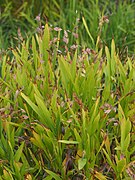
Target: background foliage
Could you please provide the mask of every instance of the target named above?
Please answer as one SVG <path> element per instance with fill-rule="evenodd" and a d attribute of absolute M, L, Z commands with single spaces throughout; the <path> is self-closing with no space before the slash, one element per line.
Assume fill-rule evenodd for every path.
<path fill-rule="evenodd" d="M 128 0 L 124 1 L 120 0 L 121 1 L 99 0 L 101 1 L 95 0 L 63 0 L 65 1 L 57 0 L 45 0 L 31 0 L 29 1 L 25 0 L 16 2 L 15 0 L 9 1 L 11 0 L 1 0 L 1 10 L 0 21 L 1 25 L 0 30 L 1 36 L 0 44 L 0 48 L 6 48 L 14 45 L 15 39 L 19 36 L 20 30 L 24 38 L 26 35 L 29 37 L 35 32 L 38 25 L 38 23 L 35 19 L 40 13 L 43 25 L 48 21 L 53 27 L 61 27 L 62 29 L 69 30 L 73 33 L 79 33 L 79 41 L 82 45 L 92 47 L 91 39 L 87 33 L 82 19 L 83 17 L 86 22 L 89 31 L 94 41 L 96 41 L 98 32 L 100 31 L 100 24 L 99 23 L 103 16 L 107 16 L 108 21 L 105 25 L 101 32 L 102 38 L 102 43 L 110 45 L 112 37 L 114 37 L 116 43 L 119 48 L 125 49 L 126 52 L 128 47 L 129 53 L 133 53 L 135 48 L 134 43 L 135 45 L 135 29 L 134 25 L 135 21 L 134 15 L 135 5 L 134 1 L 130 1 Z M 73 35 L 70 39 L 70 44 L 73 45 Z"/>

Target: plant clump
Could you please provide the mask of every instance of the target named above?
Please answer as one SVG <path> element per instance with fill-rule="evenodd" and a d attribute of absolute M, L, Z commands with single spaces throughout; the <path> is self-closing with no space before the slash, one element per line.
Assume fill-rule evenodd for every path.
<path fill-rule="evenodd" d="M 135 148 L 134 144 L 135 138 L 134 130 L 135 130 L 134 114 L 135 110 L 135 62 L 132 58 L 128 57 L 123 61 L 119 56 L 116 50 L 114 39 L 112 39 L 111 48 L 100 46 L 100 37 L 99 35 L 93 49 L 92 49 L 75 44 L 71 46 L 68 43 L 68 31 L 64 31 L 60 28 L 50 29 L 47 23 L 44 28 L 30 39 L 22 41 L 18 48 L 12 49 L 12 57 L 5 55 L 2 62 L 0 84 L 0 167 L 0 179 L 54 179 L 58 180 L 67 179 L 125 179 L 134 179 Z M 55 37 L 50 36 L 54 33 Z"/>

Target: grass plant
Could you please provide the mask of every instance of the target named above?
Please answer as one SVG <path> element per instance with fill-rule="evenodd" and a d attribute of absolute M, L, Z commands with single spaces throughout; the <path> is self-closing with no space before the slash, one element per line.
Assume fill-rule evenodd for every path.
<path fill-rule="evenodd" d="M 54 179 L 58 180 L 69 179 L 97 179 L 101 180 L 110 179 L 134 179 L 135 149 L 134 143 L 135 139 L 134 131 L 135 127 L 134 121 L 135 113 L 135 62 L 132 58 L 128 57 L 123 61 L 118 54 L 114 39 L 112 39 L 110 47 L 104 46 L 100 47 L 99 38 L 93 42 L 93 49 L 79 47 L 73 48 L 69 48 L 66 40 L 67 36 L 66 32 L 58 28 L 50 31 L 47 23 L 42 33 L 33 35 L 32 37 L 22 41 L 19 47 L 12 50 L 13 56 L 3 55 L 0 83 L 0 179 L 18 179 L 40 179 L 49 180 Z M 58 36 L 52 39 L 51 33 L 53 33 Z M 86 29 L 86 19 L 83 20 Z M 64 39 L 60 38 L 63 32 Z"/>

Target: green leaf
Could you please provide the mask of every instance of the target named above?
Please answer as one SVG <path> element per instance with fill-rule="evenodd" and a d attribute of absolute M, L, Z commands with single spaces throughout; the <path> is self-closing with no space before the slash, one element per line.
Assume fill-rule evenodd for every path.
<path fill-rule="evenodd" d="M 39 108 L 28 98 L 30 97 L 28 97 L 23 93 L 21 91 L 21 95 L 25 101 L 29 104 L 32 109 L 41 117 L 40 113 L 39 112 Z"/>
<path fill-rule="evenodd" d="M 105 51 L 107 59 L 107 62 L 109 66 L 110 69 L 111 67 L 111 59 L 109 49 L 106 45 L 105 47 Z"/>
<path fill-rule="evenodd" d="M 114 76 L 116 69 L 116 64 L 115 57 L 116 59 L 115 45 L 114 39 L 112 39 L 111 48 L 111 68 L 112 74 L 110 75 Z"/>
<path fill-rule="evenodd" d="M 126 159 L 125 158 L 121 159 L 119 162 L 118 160 L 117 167 L 117 171 L 120 173 L 122 173 L 124 169 L 126 166 Z"/>
<path fill-rule="evenodd" d="M 20 162 L 15 162 L 15 160 L 13 163 L 15 175 L 16 177 L 16 179 L 21 179 L 21 172 L 20 169 L 21 171 L 21 167 L 19 163 Z"/>
<path fill-rule="evenodd" d="M 79 144 L 79 142 L 75 141 L 62 140 L 59 140 L 58 142 L 66 144 Z"/>
<path fill-rule="evenodd" d="M 129 119 L 127 119 L 127 121 L 125 123 L 125 136 L 126 136 L 130 133 L 131 129 L 131 123 Z"/>
<path fill-rule="evenodd" d="M 94 96 L 95 90 L 95 75 L 94 68 L 91 66 L 89 66 L 86 70 L 86 76 L 83 88 L 83 97 L 82 97 L 84 102 L 87 102 L 89 108 L 90 108 L 92 103 L 91 104 L 92 100 L 93 96 Z"/>
<path fill-rule="evenodd" d="M 47 177 L 42 180 L 52 180 L 53 177 L 49 175 Z"/>
<path fill-rule="evenodd" d="M 44 149 L 45 147 L 42 141 L 42 139 L 40 135 L 33 131 L 33 134 L 34 138 L 29 139 L 36 145 L 38 146 L 36 147 L 41 147 L 39 148 Z"/>
<path fill-rule="evenodd" d="M 50 37 L 48 24 L 45 25 L 45 26 L 43 38 L 42 43 L 42 51 L 43 59 L 45 62 L 46 65 L 48 63 L 49 51 L 48 53 L 49 49 L 49 45 Z"/>
<path fill-rule="evenodd" d="M 49 170 L 45 170 L 50 176 L 56 180 L 62 180 L 57 174 Z"/>
<path fill-rule="evenodd" d="M 59 66 L 61 74 L 63 85 L 64 88 L 66 89 L 70 96 L 71 96 L 72 91 L 72 87 L 76 88 L 74 86 L 73 77 L 72 77 L 70 68 L 68 62 L 66 62 L 64 58 L 62 56 L 60 57 L 58 63 L 59 61 Z"/>
<path fill-rule="evenodd" d="M 0 146 L 0 158 L 2 158 L 6 157 L 6 154 L 3 148 Z"/>
<path fill-rule="evenodd" d="M 129 146 L 130 142 L 130 133 L 129 133 L 126 138 L 125 140 L 122 148 L 122 152 L 126 152 Z"/>
<path fill-rule="evenodd" d="M 86 22 L 84 17 L 82 17 L 83 23 L 86 30 L 91 40 L 93 45 L 95 45 L 95 43 L 93 38 L 89 30 Z"/>
<path fill-rule="evenodd" d="M 78 161 L 78 168 L 79 170 L 83 169 L 86 164 L 87 160 L 86 158 L 80 158 Z"/>
<path fill-rule="evenodd" d="M 51 118 L 50 112 L 48 110 L 43 100 L 35 94 L 35 98 L 39 108 L 41 109 L 39 111 L 41 116 L 45 117 L 44 118 L 44 122 L 51 130 L 55 131 L 54 124 Z M 42 111 L 42 115 L 41 114 Z"/>
<path fill-rule="evenodd" d="M 108 161 L 108 162 L 110 165 L 114 170 L 116 172 L 115 164 L 113 163 L 111 159 L 107 153 L 104 148 L 102 149 Z"/>
<path fill-rule="evenodd" d="M 16 152 L 15 157 L 14 155 L 14 159 L 17 163 L 20 159 L 22 154 L 22 152 L 24 146 L 24 142 L 21 143 L 23 144 L 21 144 Z"/>
<path fill-rule="evenodd" d="M 77 133 L 77 129 L 74 128 L 74 134 L 76 138 L 77 142 L 81 143 L 82 141 L 82 140 L 78 132 Z"/>
<path fill-rule="evenodd" d="M 13 178 L 10 172 L 4 169 L 3 172 L 3 178 L 6 180 L 13 180 Z"/>
<path fill-rule="evenodd" d="M 107 180 L 107 178 L 103 175 L 100 173 L 96 171 L 95 170 L 94 175 L 98 180 Z"/>
<path fill-rule="evenodd" d="M 38 106 L 33 103 L 29 98 L 30 97 L 28 97 L 23 93 L 21 93 L 21 95 L 30 106 L 39 116 L 42 123 L 46 125 L 47 127 L 52 128 L 50 129 L 54 131 L 54 125 L 50 117 L 50 114 L 45 105 L 42 99 L 35 94 L 35 98 L 37 102 Z"/>
<path fill-rule="evenodd" d="M 111 56 L 112 58 L 115 54 L 115 44 L 114 39 L 112 39 L 111 46 Z"/>
<path fill-rule="evenodd" d="M 7 57 L 5 55 L 2 62 L 2 68 L 1 73 L 2 79 L 4 79 L 6 71 L 6 63 Z"/>
<path fill-rule="evenodd" d="M 38 64 L 37 57 L 38 54 L 36 48 L 36 44 L 34 36 L 32 38 L 32 45 L 33 57 L 34 61 L 35 71 L 37 71 Z"/>
<path fill-rule="evenodd" d="M 38 168 L 39 168 L 39 163 L 35 156 L 29 147 L 28 150 L 32 159 L 35 163 Z"/>

